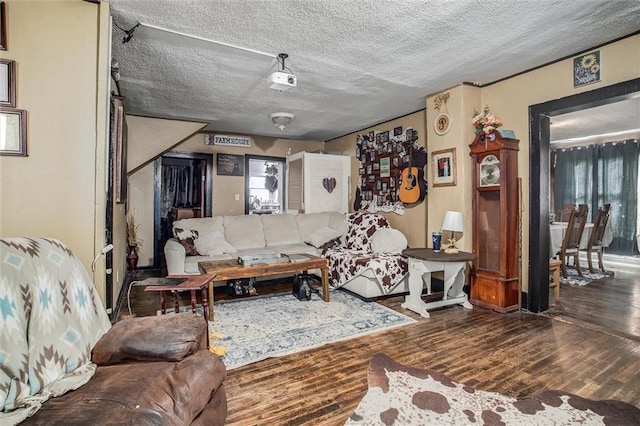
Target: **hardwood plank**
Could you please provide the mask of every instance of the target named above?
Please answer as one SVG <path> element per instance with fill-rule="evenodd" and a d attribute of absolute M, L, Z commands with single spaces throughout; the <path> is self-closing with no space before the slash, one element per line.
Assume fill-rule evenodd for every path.
<path fill-rule="evenodd" d="M 228 371 L 225 383 L 228 397 L 228 425 L 267 424 L 291 425 L 312 424 L 342 425 L 367 391 L 367 370 L 370 357 L 377 352 L 384 352 L 399 362 L 422 368 L 431 368 L 476 388 L 521 397 L 543 389 L 558 389 L 595 399 L 619 399 L 640 407 L 640 280 L 632 275 L 616 272 L 616 276 L 606 278 L 584 287 L 562 287 L 560 302 L 545 314 L 516 313 L 500 314 L 475 307 L 471 311 L 455 305 L 433 311 L 429 320 L 400 307 L 402 296 L 379 299 L 381 304 L 419 320 L 414 324 L 373 334 L 282 357 L 269 359 Z M 158 308 L 160 302 L 135 286 L 132 290 L 132 311 L 138 315 L 152 315 Z M 280 281 L 257 285 L 259 294 L 291 291 L 290 282 Z M 216 300 L 231 298 L 216 288 Z"/>

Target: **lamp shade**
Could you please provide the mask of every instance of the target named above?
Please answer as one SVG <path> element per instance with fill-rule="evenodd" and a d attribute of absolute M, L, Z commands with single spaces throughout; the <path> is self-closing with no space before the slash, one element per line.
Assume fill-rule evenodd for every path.
<path fill-rule="evenodd" d="M 460 212 L 452 211 L 448 211 L 445 213 L 444 220 L 442 226 L 442 230 L 450 231 L 455 232 L 463 232 L 463 214 Z"/>

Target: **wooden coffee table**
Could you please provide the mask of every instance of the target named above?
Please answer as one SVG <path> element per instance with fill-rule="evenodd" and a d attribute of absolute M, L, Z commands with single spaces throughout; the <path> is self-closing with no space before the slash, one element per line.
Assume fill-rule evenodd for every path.
<path fill-rule="evenodd" d="M 216 281 L 255 277 L 262 277 L 283 274 L 295 273 L 315 269 L 320 269 L 322 274 L 322 297 L 325 302 L 329 302 L 328 269 L 328 259 L 308 254 L 301 254 L 309 259 L 305 260 L 284 263 L 264 264 L 245 266 L 239 264 L 237 259 L 233 259 L 199 262 L 199 269 L 204 274 L 214 274 Z M 213 307 L 213 287 L 209 288 L 209 298 Z"/>

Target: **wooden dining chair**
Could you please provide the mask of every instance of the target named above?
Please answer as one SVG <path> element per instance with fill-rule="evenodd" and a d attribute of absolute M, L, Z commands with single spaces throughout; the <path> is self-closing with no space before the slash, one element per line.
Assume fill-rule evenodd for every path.
<path fill-rule="evenodd" d="M 575 204 L 566 204 L 562 209 L 557 212 L 556 219 L 557 222 L 568 222 L 568 219 L 571 212 L 576 208 Z"/>
<path fill-rule="evenodd" d="M 573 257 L 574 261 L 574 265 L 579 276 L 583 278 L 583 276 L 579 261 L 580 243 L 584 229 L 588 213 L 588 208 L 585 204 L 577 208 L 572 210 L 569 215 L 567 228 L 563 240 L 562 246 L 560 252 L 561 267 L 563 277 L 567 278 L 567 269 L 566 269 L 568 258 Z"/>
<path fill-rule="evenodd" d="M 589 269 L 593 274 L 594 270 L 592 264 L 592 253 L 596 252 L 598 256 L 598 263 L 601 271 L 605 272 L 603 261 L 603 251 L 602 242 L 604 234 L 609 218 L 611 205 L 609 204 L 605 204 L 599 208 L 596 214 L 592 231 L 588 241 L 586 249 L 583 250 L 586 251 Z"/>

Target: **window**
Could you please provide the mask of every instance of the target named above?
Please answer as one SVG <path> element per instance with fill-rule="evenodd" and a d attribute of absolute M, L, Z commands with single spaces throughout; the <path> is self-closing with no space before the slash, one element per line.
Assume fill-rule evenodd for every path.
<path fill-rule="evenodd" d="M 280 157 L 274 157 L 247 155 L 245 157 L 245 213 L 250 214 L 274 214 L 281 213 L 285 210 L 284 197 L 284 177 L 285 159 Z"/>

